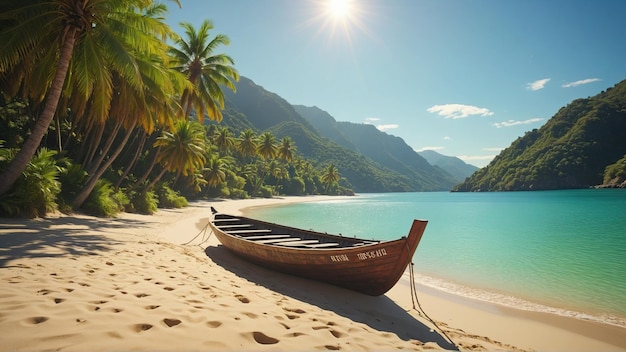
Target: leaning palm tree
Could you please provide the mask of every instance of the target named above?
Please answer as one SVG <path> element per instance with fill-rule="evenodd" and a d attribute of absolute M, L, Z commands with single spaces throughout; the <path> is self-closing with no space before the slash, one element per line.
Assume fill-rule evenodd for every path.
<path fill-rule="evenodd" d="M 114 95 L 113 85 L 109 72 L 113 69 L 132 86 L 140 90 L 144 83 L 137 69 L 136 54 L 154 52 L 162 38 L 155 38 L 153 30 L 146 30 L 163 21 L 142 14 L 137 10 L 149 7 L 154 2 L 150 0 L 9 0 L 0 14 L 0 90 L 12 96 L 20 94 L 37 105 L 42 104 L 41 111 L 29 135 L 16 156 L 0 176 L 0 194 L 7 192 L 22 172 L 35 153 L 55 114 L 62 94 L 71 94 L 79 103 L 74 105 L 77 115 L 83 115 L 85 106 L 90 105 L 90 118 L 104 120 L 108 114 L 110 102 Z"/>
<path fill-rule="evenodd" d="M 181 23 L 186 35 L 186 39 L 178 38 L 174 41 L 177 47 L 170 47 L 170 53 L 174 59 L 174 68 L 187 76 L 193 87 L 184 90 L 180 100 L 181 104 L 185 109 L 185 118 L 189 117 L 192 107 L 195 111 L 198 119 L 201 123 L 206 113 L 211 120 L 222 121 L 222 114 L 220 110 L 224 108 L 224 95 L 221 87 L 225 86 L 236 92 L 233 80 L 237 81 L 239 77 L 238 72 L 231 66 L 235 63 L 229 55 L 213 53 L 221 45 L 229 45 L 229 40 L 226 36 L 219 34 L 210 40 L 209 31 L 214 27 L 209 20 L 205 20 L 197 31 L 190 23 L 185 22 Z"/>

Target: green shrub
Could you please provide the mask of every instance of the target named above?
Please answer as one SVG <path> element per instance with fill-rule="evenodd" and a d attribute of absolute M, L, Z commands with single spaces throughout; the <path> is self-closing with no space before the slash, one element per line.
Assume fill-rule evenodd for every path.
<path fill-rule="evenodd" d="M 158 199 L 158 205 L 163 208 L 182 208 L 188 206 L 188 203 L 186 198 L 170 188 L 164 183 L 162 183 L 157 187 L 156 192 Z"/>
<path fill-rule="evenodd" d="M 136 193 L 132 195 L 131 202 L 131 206 L 132 210 L 138 213 L 150 215 L 155 213 L 158 209 L 158 197 L 154 192 L 150 191 L 142 191 Z"/>
<path fill-rule="evenodd" d="M 59 168 L 54 157 L 57 152 L 46 148 L 41 148 L 29 163 L 22 174 L 14 184 L 11 190 L 0 198 L 0 214 L 8 216 L 16 216 L 33 217 L 44 216 L 50 212 L 56 211 L 58 207 L 56 200 L 61 188 L 60 182 L 58 180 Z M 3 164 L 9 162 L 15 155 L 15 150 L 7 149 L 2 149 L 1 155 Z"/>
<path fill-rule="evenodd" d="M 230 198 L 235 199 L 248 199 L 249 197 L 248 193 L 245 190 L 241 189 L 231 189 L 230 192 Z"/>
<path fill-rule="evenodd" d="M 72 164 L 67 161 L 65 167 L 60 170 L 59 179 L 61 183 L 61 189 L 58 200 L 60 210 L 64 212 L 68 212 L 72 210 L 72 202 L 84 185 L 88 173 L 84 170 L 80 164 Z"/>
<path fill-rule="evenodd" d="M 90 215 L 105 217 L 115 217 L 123 208 L 116 200 L 114 196 L 114 192 L 112 184 L 107 180 L 101 179 L 96 182 L 93 190 L 80 208 Z"/>

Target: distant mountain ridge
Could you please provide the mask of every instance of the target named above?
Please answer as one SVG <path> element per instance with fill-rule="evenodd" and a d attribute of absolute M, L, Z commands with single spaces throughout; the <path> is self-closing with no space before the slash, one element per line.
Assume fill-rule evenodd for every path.
<path fill-rule="evenodd" d="M 479 169 L 478 167 L 468 164 L 456 157 L 446 156 L 432 150 L 425 150 L 417 153 L 427 160 L 432 165 L 441 168 L 451 175 L 460 183 Z"/>
<path fill-rule="evenodd" d="M 431 165 L 399 138 L 380 131 L 370 125 L 338 122 L 331 116 L 319 109 L 293 106 L 276 94 L 269 92 L 246 77 L 242 77 L 236 84 L 237 94 L 225 89 L 226 101 L 223 124 L 229 126 L 236 134 L 250 127 L 257 132 L 272 131 L 278 139 L 289 135 L 294 141 L 300 154 L 320 165 L 331 163 L 336 165 L 341 175 L 346 178 L 355 192 L 449 191 L 458 181 L 443 169 Z"/>
<path fill-rule="evenodd" d="M 609 182 L 617 183 L 624 179 L 623 165 L 626 161 L 626 79 L 596 96 L 584 99 L 577 99 L 561 109 L 539 129 L 534 129 L 516 140 L 504 150 L 487 166 L 476 172 L 465 181 L 454 188 L 455 191 L 508 191 L 565 189 L 587 188 Z"/>
<path fill-rule="evenodd" d="M 348 122 L 339 122 L 326 112 L 316 107 L 310 107 L 299 105 L 294 105 L 295 109 L 316 128 L 324 136 L 352 150 L 363 154 L 380 164 L 398 172 L 406 174 L 413 174 L 421 182 L 428 182 L 432 179 L 436 179 L 441 184 L 457 184 L 470 174 L 460 177 L 456 177 L 449 173 L 445 167 L 437 167 L 433 165 L 407 145 L 401 138 L 393 136 L 379 130 L 375 126 L 368 124 L 359 124 Z"/>

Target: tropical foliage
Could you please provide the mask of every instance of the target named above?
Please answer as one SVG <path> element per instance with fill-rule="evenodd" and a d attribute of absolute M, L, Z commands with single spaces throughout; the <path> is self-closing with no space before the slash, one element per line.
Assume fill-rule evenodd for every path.
<path fill-rule="evenodd" d="M 205 118 L 220 122 L 225 102 L 224 89 L 235 90 L 234 82 L 239 79 L 232 58 L 217 51 L 230 42 L 225 35 L 211 35 L 212 23 L 207 20 L 196 29 L 189 23 L 181 24 L 184 35 L 179 37 L 164 21 L 165 5 L 151 0 L 11 0 L 3 3 L 0 15 L 0 186 L 0 215 L 19 216 L 41 216 L 51 211 L 79 209 L 100 216 L 113 216 L 120 211 L 155 212 L 157 207 L 182 207 L 192 198 L 222 196 L 240 198 L 281 194 L 316 194 L 324 190 L 317 171 L 306 164 L 296 153 L 295 143 L 287 139 L 278 140 L 272 133 L 248 129 L 239 135 L 225 127 L 201 124 Z"/>

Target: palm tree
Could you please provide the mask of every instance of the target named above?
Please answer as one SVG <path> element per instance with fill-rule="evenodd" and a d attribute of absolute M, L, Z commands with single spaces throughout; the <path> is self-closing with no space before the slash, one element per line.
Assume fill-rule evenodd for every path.
<path fill-rule="evenodd" d="M 233 136 L 228 127 L 224 126 L 218 129 L 213 136 L 213 142 L 217 147 L 221 155 L 228 155 L 229 151 L 235 146 L 235 140 Z"/>
<path fill-rule="evenodd" d="M 265 132 L 260 135 L 258 144 L 257 149 L 258 154 L 264 159 L 273 159 L 277 156 L 278 152 L 278 148 L 276 144 L 274 135 L 270 132 Z"/>
<path fill-rule="evenodd" d="M 212 155 L 207 162 L 203 171 L 206 180 L 209 186 L 216 187 L 226 181 L 227 171 L 227 163 L 223 159 L 216 155 Z"/>
<path fill-rule="evenodd" d="M 280 142 L 280 144 L 278 148 L 277 155 L 278 157 L 287 162 L 289 162 L 293 161 L 294 156 L 295 152 L 297 149 L 292 140 L 290 137 L 286 136 L 286 137 L 282 138 Z"/>
<path fill-rule="evenodd" d="M 2 26 L 0 33 L 0 74 L 1 90 L 10 95 L 20 94 L 38 104 L 42 103 L 43 107 L 29 136 L 14 159 L 0 175 L 0 194 L 7 192 L 32 158 L 53 119 L 63 92 L 73 97 L 77 116 L 82 116 L 86 105 L 90 106 L 89 118 L 103 120 L 107 117 L 113 93 L 112 80 L 109 72 L 116 71 L 124 81 L 139 90 L 145 85 L 138 71 L 136 56 L 153 51 L 163 42 L 150 29 L 164 23 L 142 14 L 137 10 L 147 8 L 152 4 L 152 0 L 11 0 L 0 15 Z M 164 31 L 170 27 L 162 26 L 159 30 Z"/>
<path fill-rule="evenodd" d="M 173 131 L 164 131 L 154 144 L 155 147 L 160 147 L 160 152 L 158 155 L 158 160 L 163 166 L 163 170 L 145 189 L 149 189 L 157 183 L 166 171 L 177 172 L 177 179 L 181 174 L 187 176 L 202 168 L 205 162 L 205 142 L 204 129 L 202 125 L 195 121 L 181 120 L 177 122 Z"/>
<path fill-rule="evenodd" d="M 324 171 L 324 172 L 321 177 L 322 182 L 326 185 L 325 193 L 328 193 L 330 186 L 335 183 L 339 181 L 340 177 L 338 170 L 334 165 L 335 164 L 329 164 Z"/>
<path fill-rule="evenodd" d="M 185 109 L 184 117 L 188 118 L 192 107 L 196 112 L 198 120 L 202 123 L 205 113 L 213 120 L 222 121 L 222 115 L 220 110 L 224 108 L 224 97 L 221 86 L 225 86 L 236 92 L 233 80 L 238 82 L 239 76 L 237 72 L 232 66 L 235 62 L 227 55 L 213 53 L 221 45 L 229 45 L 229 40 L 226 36 L 219 34 L 210 40 L 209 31 L 214 28 L 210 20 L 205 20 L 200 27 L 197 32 L 190 23 L 185 22 L 181 23 L 186 35 L 186 40 L 178 37 L 175 41 L 177 47 L 171 47 L 170 52 L 174 59 L 174 68 L 186 75 L 193 87 L 184 90 L 180 100 L 181 104 Z"/>
<path fill-rule="evenodd" d="M 258 142 L 256 134 L 250 129 L 248 129 L 242 132 L 241 132 L 239 137 L 237 138 L 235 148 L 244 158 L 249 157 L 257 155 L 258 151 Z"/>

